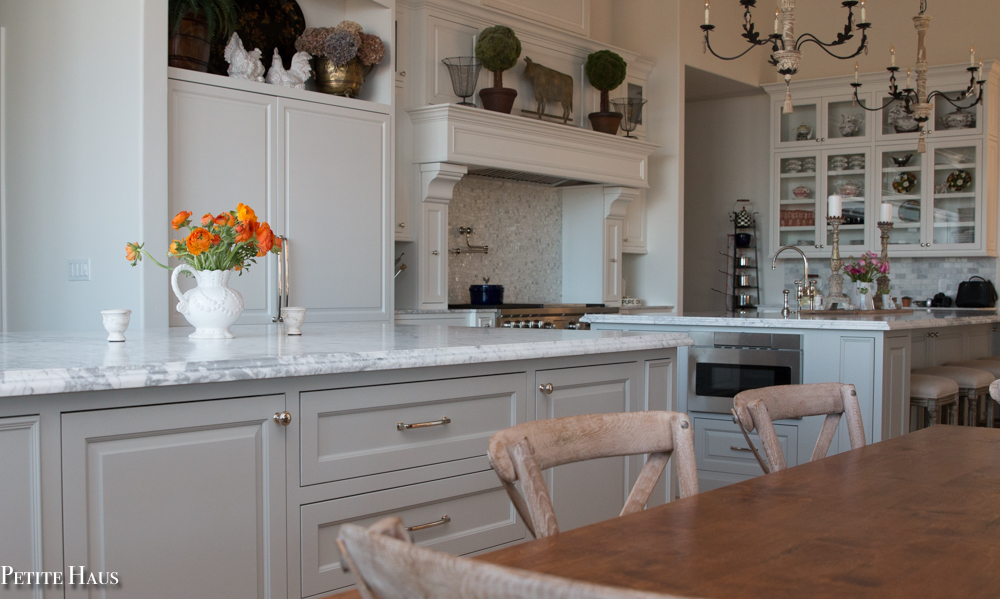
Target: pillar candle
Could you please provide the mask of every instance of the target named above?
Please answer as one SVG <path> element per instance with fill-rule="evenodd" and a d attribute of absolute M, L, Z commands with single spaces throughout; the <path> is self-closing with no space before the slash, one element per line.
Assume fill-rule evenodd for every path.
<path fill-rule="evenodd" d="M 860 21 L 861 23 L 865 23 L 866 22 L 865 11 L 865 0 L 861 0 L 861 17 Z"/>
<path fill-rule="evenodd" d="M 779 13 L 780 13 L 779 9 L 775 9 L 774 29 L 774 33 L 777 34 L 779 33 Z"/>
<path fill-rule="evenodd" d="M 856 62 L 855 67 L 855 83 L 859 83 L 859 62 Z"/>
<path fill-rule="evenodd" d="M 705 5 L 705 23 L 706 25 L 710 24 L 709 19 L 709 11 L 710 7 L 709 0 L 706 0 Z"/>
<path fill-rule="evenodd" d="M 894 67 L 896 66 L 896 56 L 894 48 L 894 46 L 890 46 L 891 62 L 891 66 Z"/>
<path fill-rule="evenodd" d="M 976 66 L 975 62 L 975 51 L 974 46 L 970 46 L 970 68 L 974 68 Z"/>
<path fill-rule="evenodd" d="M 892 222 L 892 205 L 886 202 L 882 202 L 880 206 L 880 217 L 878 222 L 889 223 L 887 222 Z"/>
<path fill-rule="evenodd" d="M 828 199 L 828 216 L 838 218 L 842 217 L 842 197 L 838 195 L 831 195 Z"/>

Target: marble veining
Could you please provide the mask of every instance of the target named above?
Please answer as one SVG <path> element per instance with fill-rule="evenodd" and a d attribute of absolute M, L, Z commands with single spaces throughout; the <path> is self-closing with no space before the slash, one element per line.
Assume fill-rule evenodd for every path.
<path fill-rule="evenodd" d="M 12 333 L 0 335 L 0 396 L 13 396 L 191 384 L 482 363 L 659 349 L 689 345 L 693 341 L 683 333 L 627 333 L 612 331 L 513 330 L 490 328 L 400 325 L 373 323 L 307 323 L 301 337 L 285 336 L 281 325 L 245 325 L 232 327 L 237 339 L 190 340 L 188 327 L 130 331 L 126 343 L 108 343 L 102 331 L 71 333 Z"/>
<path fill-rule="evenodd" d="M 742 316 L 729 314 L 697 315 L 680 316 L 651 314 L 637 315 L 603 314 L 586 315 L 580 320 L 594 324 L 686 326 L 709 327 L 756 328 L 850 330 L 875 330 L 879 331 L 920 329 L 999 323 L 1000 317 L 996 312 L 982 313 L 940 310 L 930 311 L 923 310 L 899 316 L 822 315 L 792 316 L 785 318 L 778 313 L 769 313 L 753 316 Z"/>

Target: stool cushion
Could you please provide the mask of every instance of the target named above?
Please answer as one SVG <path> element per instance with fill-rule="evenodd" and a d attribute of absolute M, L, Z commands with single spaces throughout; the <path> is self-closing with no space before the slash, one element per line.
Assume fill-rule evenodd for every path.
<path fill-rule="evenodd" d="M 1000 361 L 997 361 L 985 359 L 981 359 L 977 360 L 973 360 L 950 362 L 944 366 L 952 366 L 982 370 L 988 372 L 996 378 L 1000 378 Z"/>
<path fill-rule="evenodd" d="M 1000 402 L 1000 380 L 999 380 L 990 385 L 990 395 L 995 401 Z"/>
<path fill-rule="evenodd" d="M 924 399 L 938 399 L 945 398 L 957 395 L 959 391 L 959 385 L 954 381 L 946 377 L 920 374 L 911 374 L 910 381 L 910 394 L 911 398 Z"/>
<path fill-rule="evenodd" d="M 988 372 L 976 369 L 954 366 L 939 366 L 935 367 L 923 368 L 913 371 L 917 374 L 922 374 L 940 376 L 951 379 L 957 383 L 960 388 L 967 389 L 985 389 L 996 379 Z"/>

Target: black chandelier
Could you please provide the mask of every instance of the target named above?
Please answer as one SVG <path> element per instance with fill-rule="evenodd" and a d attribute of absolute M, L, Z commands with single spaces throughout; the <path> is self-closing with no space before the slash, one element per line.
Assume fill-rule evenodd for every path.
<path fill-rule="evenodd" d="M 926 15 L 927 0 L 921 0 L 919 14 L 913 18 L 914 25 L 918 33 L 918 45 L 917 60 L 913 70 L 917 72 L 916 81 L 916 88 L 911 87 L 911 70 L 907 69 L 907 83 L 905 88 L 899 89 L 895 75 L 899 70 L 895 63 L 895 54 L 894 47 L 890 48 L 891 64 L 887 69 L 890 73 L 889 84 L 889 95 L 892 99 L 877 108 L 868 108 L 858 96 L 859 89 L 862 85 L 859 81 L 858 71 L 859 65 L 855 64 L 855 82 L 850 85 L 854 88 L 853 98 L 855 103 L 870 112 L 877 112 L 896 104 L 914 124 L 914 131 L 920 130 L 917 152 L 922 153 L 926 151 L 924 126 L 931 116 L 934 106 L 932 101 L 936 98 L 942 99 L 961 111 L 975 106 L 981 102 L 983 97 L 985 80 L 981 78 L 983 62 L 976 63 L 974 48 L 970 48 L 970 66 L 966 69 L 970 74 L 970 84 L 953 100 L 943 91 L 933 91 L 928 94 L 926 75 L 928 70 L 926 46 L 926 35 L 932 17 Z M 974 95 L 976 100 L 968 103 L 963 103 Z"/>
<path fill-rule="evenodd" d="M 779 8 L 775 10 L 774 32 L 765 38 L 756 30 L 751 14 L 751 9 L 756 7 L 756 0 L 739 0 L 745 11 L 742 37 L 751 45 L 744 52 L 732 57 L 723 56 L 714 51 L 710 43 L 710 32 L 716 28 L 709 21 L 709 0 L 705 0 L 705 24 L 700 27 L 704 32 L 704 48 L 718 58 L 725 60 L 734 60 L 743 56 L 756 47 L 771 44 L 771 57 L 768 63 L 775 66 L 786 82 L 786 95 L 783 112 L 792 113 L 794 109 L 790 92 L 790 83 L 792 75 L 796 74 L 802 57 L 801 48 L 808 43 L 814 43 L 831 56 L 844 60 L 856 57 L 863 52 L 867 52 L 867 31 L 872 25 L 865 20 L 865 0 L 845 0 L 841 3 L 848 11 L 848 19 L 843 31 L 839 33 L 834 41 L 827 43 L 810 33 L 802 34 L 796 38 L 794 31 L 795 17 L 794 18 L 795 0 L 781 0 Z M 843 56 L 834 53 L 831 49 L 845 44 L 854 38 L 854 29 L 861 30 L 861 39 L 857 48 L 852 54 Z M 855 24 L 853 9 L 860 4 L 860 22 Z"/>

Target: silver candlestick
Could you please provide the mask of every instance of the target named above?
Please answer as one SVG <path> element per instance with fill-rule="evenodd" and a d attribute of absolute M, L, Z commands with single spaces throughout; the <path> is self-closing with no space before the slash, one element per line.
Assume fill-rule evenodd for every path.
<path fill-rule="evenodd" d="M 843 289 L 844 277 L 839 273 L 843 265 L 839 250 L 839 227 L 844 221 L 843 217 L 827 217 L 828 224 L 832 227 L 832 234 L 833 240 L 832 244 L 831 267 L 832 273 L 828 279 L 829 288 L 829 292 L 825 301 L 829 306 L 834 303 L 843 304 L 845 307 L 850 304 L 850 298 L 844 294 Z"/>
<path fill-rule="evenodd" d="M 881 245 L 881 262 L 888 265 L 888 245 L 890 233 L 894 226 L 892 222 L 878 222 L 877 225 L 880 231 Z M 888 274 L 882 274 L 876 279 L 877 287 L 876 295 L 874 299 L 876 309 L 882 309 L 882 302 L 883 296 L 890 293 L 890 280 Z"/>

